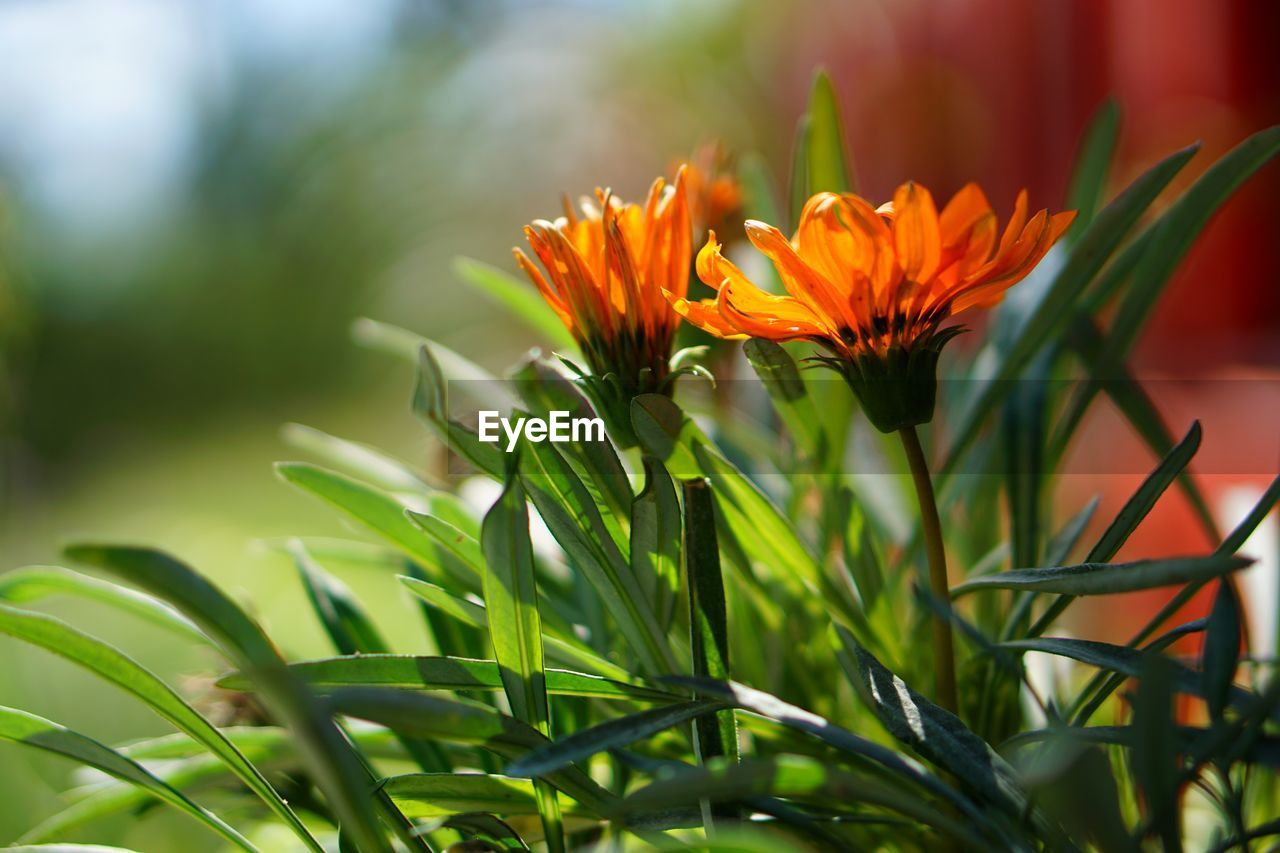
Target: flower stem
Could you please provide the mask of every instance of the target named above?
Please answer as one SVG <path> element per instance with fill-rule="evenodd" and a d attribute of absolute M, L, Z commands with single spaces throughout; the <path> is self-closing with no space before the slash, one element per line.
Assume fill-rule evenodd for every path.
<path fill-rule="evenodd" d="M 905 426 L 899 432 L 910 469 L 920 509 L 922 530 L 926 547 L 931 592 L 943 605 L 950 606 L 950 596 L 943 539 L 933 486 L 926 459 L 915 426 Z M 935 698 L 939 705 L 953 713 L 958 713 L 958 705 L 953 638 L 950 622 L 940 613 L 934 615 L 932 627 L 935 675 Z"/>

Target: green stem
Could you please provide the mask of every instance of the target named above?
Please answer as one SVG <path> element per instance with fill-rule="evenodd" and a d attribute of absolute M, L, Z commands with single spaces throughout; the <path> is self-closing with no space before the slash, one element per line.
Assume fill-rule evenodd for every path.
<path fill-rule="evenodd" d="M 925 540 L 931 593 L 944 605 L 950 605 L 950 593 L 947 574 L 945 551 L 934 491 L 926 459 L 915 426 L 907 426 L 898 430 L 900 435 L 911 473 L 920 509 L 922 534 Z M 951 625 L 943 614 L 934 614 L 932 624 L 935 676 L 935 698 L 939 705 L 953 713 L 958 713 L 958 701 L 955 670 L 954 646 Z"/>

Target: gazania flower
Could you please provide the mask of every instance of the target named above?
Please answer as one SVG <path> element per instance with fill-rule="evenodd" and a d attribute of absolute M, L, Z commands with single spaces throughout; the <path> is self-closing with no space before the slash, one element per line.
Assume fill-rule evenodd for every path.
<path fill-rule="evenodd" d="M 724 256 L 713 233 L 697 258 L 698 277 L 718 291 L 716 298 L 693 303 L 673 291 L 668 297 L 674 308 L 691 322 L 716 335 L 731 338 L 757 337 L 778 341 L 805 339 L 822 344 L 832 355 L 820 359 L 846 376 L 872 423 L 885 432 L 931 421 L 936 387 L 936 364 L 941 347 L 962 328 L 942 326 L 949 318 L 971 308 L 992 306 L 1001 300 L 1005 291 L 1027 275 L 1074 220 L 1074 212 L 1051 214 L 1043 210 L 1028 218 L 1026 192 L 1019 193 L 1013 215 L 1002 232 L 982 191 L 973 183 L 960 190 L 939 214 L 929 191 L 911 182 L 898 187 L 892 202 L 876 208 L 854 194 L 818 193 L 805 204 L 795 237 L 789 240 L 775 227 L 754 220 L 744 224 L 748 239 L 772 261 L 789 295 L 774 295 L 761 290 Z"/>
<path fill-rule="evenodd" d="M 743 191 L 735 173 L 733 159 L 720 143 L 708 143 L 700 146 L 687 163 L 682 166 L 685 170 L 690 217 L 695 234 L 702 234 L 709 230 L 723 232 L 742 224 Z"/>
<path fill-rule="evenodd" d="M 536 220 L 523 230 L 546 275 L 519 249 L 514 250 L 517 261 L 579 344 L 591 373 L 583 382 L 602 413 L 626 440 L 629 400 L 640 393 L 666 393 L 670 390 L 672 344 L 681 320 L 662 294 L 683 298 L 687 291 L 692 257 L 692 235 L 687 199 L 685 169 L 681 169 L 670 187 L 660 178 L 654 182 L 643 205 L 624 203 L 607 190 L 597 189 L 595 203 L 585 202 L 577 215 L 566 201 L 564 215 L 554 221 Z"/>

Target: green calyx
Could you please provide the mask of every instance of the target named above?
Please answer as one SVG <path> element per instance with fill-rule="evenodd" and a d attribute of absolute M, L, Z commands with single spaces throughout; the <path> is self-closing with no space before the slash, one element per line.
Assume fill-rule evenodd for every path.
<path fill-rule="evenodd" d="M 937 389 L 937 366 L 942 348 L 949 340 L 965 330 L 960 327 L 952 327 L 918 338 L 909 345 L 894 344 L 884 353 L 861 352 L 852 358 L 824 356 L 818 359 L 843 376 L 858 399 L 866 416 L 878 430 L 887 433 L 930 422 L 933 418 Z"/>

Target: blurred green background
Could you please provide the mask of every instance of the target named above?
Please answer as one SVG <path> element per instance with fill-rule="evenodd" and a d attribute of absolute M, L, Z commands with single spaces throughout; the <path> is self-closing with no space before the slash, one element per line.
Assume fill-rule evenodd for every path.
<path fill-rule="evenodd" d="M 413 328 L 497 369 L 537 341 L 455 278 L 450 259 L 465 254 L 508 268 L 524 222 L 557 213 L 561 192 L 582 193 L 601 182 L 632 198 L 697 144 L 718 138 L 734 151 L 759 151 L 781 181 L 792 129 L 815 66 L 827 65 L 844 97 L 865 191 L 878 198 L 907 176 L 922 179 L 941 196 L 976 178 L 1006 212 L 1018 187 L 1030 186 L 1035 207 L 1058 205 L 1079 128 L 1105 94 L 1127 95 L 1126 156 L 1135 163 L 1201 136 L 1215 155 L 1273 113 L 1275 81 L 1242 67 L 1214 90 L 1220 64 L 1258 55 L 1268 31 L 1233 4 L 1191 4 L 1178 26 L 1197 28 L 1208 56 L 1169 33 L 1109 3 L 921 2 L 531 2 L 476 0 L 2 0 L 0 10 L 0 544 L 4 567 L 57 561 L 62 544 L 87 537 L 160 545 L 189 560 L 251 605 L 290 656 L 325 652 L 289 564 L 261 544 L 262 538 L 341 531 L 337 516 L 274 479 L 270 463 L 295 455 L 280 439 L 279 425 L 292 420 L 384 447 L 424 466 L 433 449 L 406 409 L 411 377 L 406 365 L 352 345 L 351 320 L 365 315 Z M 112 742 L 167 730 L 124 696 L 52 656 L 1 640 L 0 699 Z M 72 768 L 0 746 L 0 843 L 55 810 Z M 89 606 L 52 605 L 50 610 L 129 649 L 168 678 L 210 666 L 159 634 L 117 625 Z M 142 850 L 211 849 L 208 835 L 160 812 L 92 835 Z M 1261 303 L 1246 301 L 1220 322 L 1246 356 L 1274 343 L 1275 270 L 1254 279 Z M 404 609 L 399 650 L 419 647 L 409 607 L 391 579 L 333 566 L 371 607 Z M 1155 44 L 1154 68 L 1203 68 L 1155 78 L 1125 60 L 1126 31 Z M 1176 307 L 1162 322 L 1178 328 Z"/>

